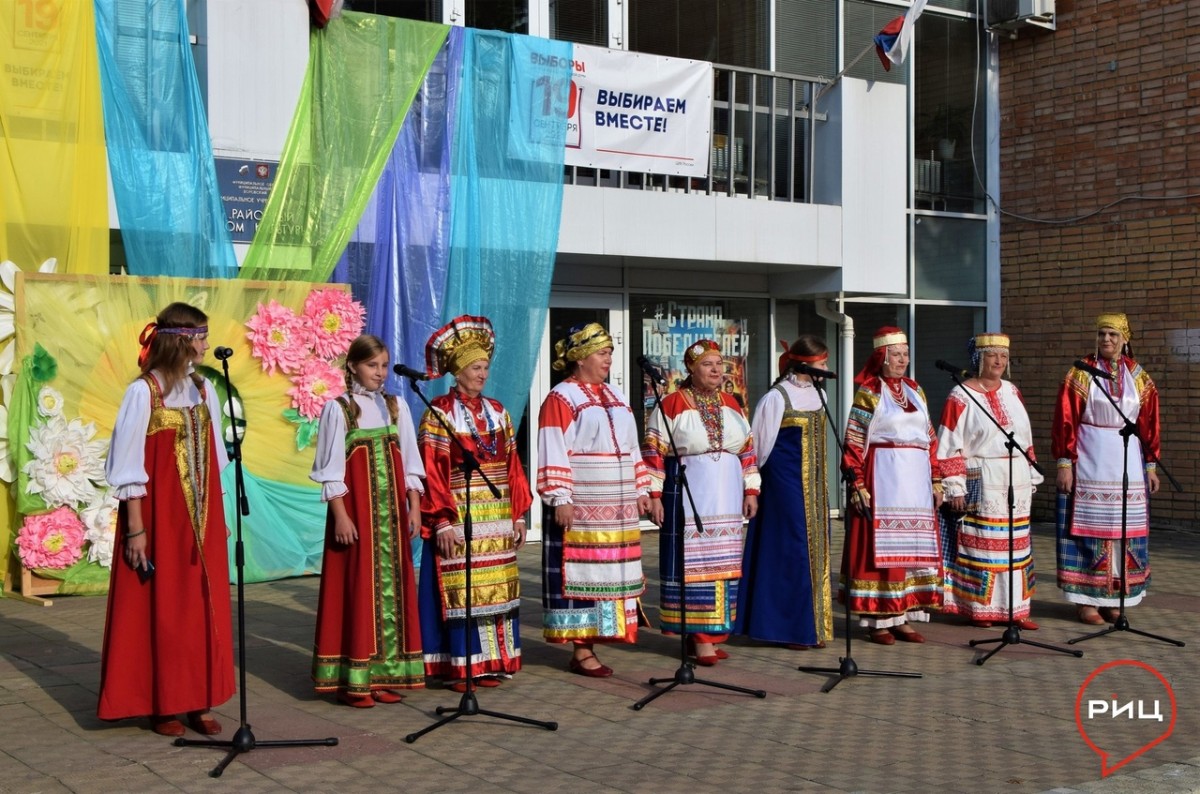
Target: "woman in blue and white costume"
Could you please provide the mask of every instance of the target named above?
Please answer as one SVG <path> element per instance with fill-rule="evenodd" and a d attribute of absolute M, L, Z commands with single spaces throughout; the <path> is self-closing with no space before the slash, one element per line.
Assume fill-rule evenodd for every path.
<path fill-rule="evenodd" d="M 791 369 L 795 361 L 823 369 L 828 368 L 828 351 L 825 342 L 812 334 L 799 337 L 779 359 L 780 378 L 757 404 L 752 425 L 762 482 L 758 514 L 750 521 L 744 552 L 735 633 L 800 649 L 824 646 L 833 636 L 832 598 L 830 579 L 830 531 L 827 480 L 827 429 L 817 382 Z"/>

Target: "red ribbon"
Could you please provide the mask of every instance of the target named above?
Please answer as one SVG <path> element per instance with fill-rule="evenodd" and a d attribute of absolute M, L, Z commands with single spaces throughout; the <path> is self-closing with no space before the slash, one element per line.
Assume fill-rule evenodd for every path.
<path fill-rule="evenodd" d="M 147 324 L 139 336 L 139 341 L 141 348 L 138 357 L 138 362 L 139 368 L 143 367 L 148 357 L 151 346 L 157 335 L 158 329 L 157 323 L 153 321 Z"/>

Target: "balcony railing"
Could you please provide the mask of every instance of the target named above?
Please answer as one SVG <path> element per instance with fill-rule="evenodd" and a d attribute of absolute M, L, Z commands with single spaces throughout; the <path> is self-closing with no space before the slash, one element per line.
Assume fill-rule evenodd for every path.
<path fill-rule="evenodd" d="M 565 184 L 690 193 L 807 203 L 812 201 L 812 144 L 817 122 L 826 120 L 823 113 L 809 114 L 813 97 L 829 80 L 715 64 L 709 177 L 703 178 L 569 166 L 565 168 Z"/>

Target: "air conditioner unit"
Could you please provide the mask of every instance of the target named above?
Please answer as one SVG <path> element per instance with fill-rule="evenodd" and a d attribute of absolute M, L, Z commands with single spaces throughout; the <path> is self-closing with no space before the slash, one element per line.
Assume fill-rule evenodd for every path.
<path fill-rule="evenodd" d="M 1039 27 L 1051 30 L 1055 30 L 1055 0 L 987 0 L 987 20 L 989 28 L 1013 30 L 1027 26 Z"/>

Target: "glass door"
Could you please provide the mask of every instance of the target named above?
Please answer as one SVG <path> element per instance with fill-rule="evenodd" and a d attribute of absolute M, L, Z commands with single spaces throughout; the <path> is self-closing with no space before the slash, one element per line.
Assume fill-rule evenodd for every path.
<path fill-rule="evenodd" d="M 566 336 L 568 330 L 575 325 L 596 322 L 604 326 L 613 338 L 614 346 L 612 366 L 609 381 L 628 396 L 626 325 L 623 296 L 619 294 L 557 293 L 551 295 L 547 320 L 530 396 L 528 431 L 528 475 L 534 491 L 534 502 L 531 510 L 528 541 L 540 541 L 542 536 L 542 503 L 536 493 L 536 480 L 539 463 L 537 455 L 537 416 L 541 405 L 552 388 L 564 378 L 564 374 L 552 369 L 554 343 Z"/>

